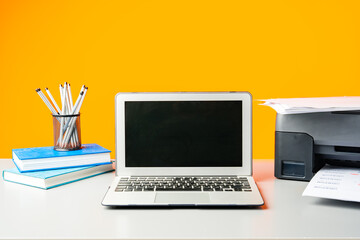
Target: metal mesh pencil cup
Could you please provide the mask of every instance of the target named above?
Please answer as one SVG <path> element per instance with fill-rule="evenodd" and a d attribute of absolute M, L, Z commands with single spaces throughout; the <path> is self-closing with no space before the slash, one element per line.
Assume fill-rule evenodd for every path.
<path fill-rule="evenodd" d="M 76 114 L 72 115 L 52 115 L 53 119 L 54 142 L 54 149 L 60 151 L 69 151 L 74 150 L 81 149 L 81 137 L 80 118 L 80 114 Z"/>

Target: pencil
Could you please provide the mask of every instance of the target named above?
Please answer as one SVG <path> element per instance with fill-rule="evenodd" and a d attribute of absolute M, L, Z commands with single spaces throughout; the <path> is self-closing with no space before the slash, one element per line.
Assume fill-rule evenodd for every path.
<path fill-rule="evenodd" d="M 52 113 L 52 114 L 56 115 L 60 115 L 59 114 L 50 103 L 46 97 L 42 92 L 40 88 L 39 88 L 37 89 L 36 90 L 36 91 L 46 105 Z"/>
<path fill-rule="evenodd" d="M 63 146 L 68 143 L 71 134 L 74 129 L 74 128 L 77 117 L 73 117 L 70 122 L 62 142 L 62 146 Z M 73 109 L 74 114 L 78 114 L 79 112 L 85 97 L 88 89 L 86 86 L 83 94 L 80 94 L 80 104 L 79 102 L 77 107 Z M 79 98 L 78 99 L 79 101 Z"/>
<path fill-rule="evenodd" d="M 47 88 L 45 88 L 46 92 L 47 93 L 49 97 L 56 109 L 59 114 L 61 111 L 52 95 L 49 89 Z"/>

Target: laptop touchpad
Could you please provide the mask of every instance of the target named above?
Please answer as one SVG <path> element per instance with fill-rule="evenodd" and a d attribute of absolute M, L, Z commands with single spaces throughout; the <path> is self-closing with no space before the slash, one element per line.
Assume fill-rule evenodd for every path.
<path fill-rule="evenodd" d="M 204 203 L 208 203 L 210 202 L 210 198 L 208 193 L 187 193 L 181 192 L 183 193 L 156 193 L 155 203 L 159 203 L 180 204 L 187 204 Z"/>

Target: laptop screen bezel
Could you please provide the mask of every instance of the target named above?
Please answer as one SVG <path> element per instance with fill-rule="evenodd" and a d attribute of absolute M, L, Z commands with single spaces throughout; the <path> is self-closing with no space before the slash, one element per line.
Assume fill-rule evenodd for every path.
<path fill-rule="evenodd" d="M 182 92 L 180 93 L 118 93 L 115 98 L 115 134 L 116 142 L 115 146 L 116 150 L 116 175 L 126 176 L 135 175 L 144 175 L 148 176 L 157 175 L 161 176 L 170 175 L 243 175 L 252 176 L 252 97 L 250 93 L 246 92 L 214 92 L 186 93 Z M 242 101 L 242 133 L 242 167 L 126 167 L 125 162 L 125 103 L 128 101 L 211 101 Z"/>

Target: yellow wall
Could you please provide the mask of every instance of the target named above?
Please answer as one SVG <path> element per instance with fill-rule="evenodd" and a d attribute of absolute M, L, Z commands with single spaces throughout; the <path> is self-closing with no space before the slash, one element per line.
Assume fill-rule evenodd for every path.
<path fill-rule="evenodd" d="M 359 53 L 360 1 L 281 1 L 277 0 L 267 1 L 184 1 L 95 1 L 91 0 L 81 1 L 33 1 L 0 0 L 0 104 L 1 108 L 0 127 L 0 158 L 11 158 L 11 149 L 19 147 L 52 146 L 52 120 L 49 112 L 36 93 L 34 89 L 49 87 L 59 102 L 58 84 L 68 81 L 76 94 L 84 83 L 90 87 L 82 109 L 82 131 L 83 143 L 97 143 L 114 151 L 114 95 L 121 91 L 250 91 L 255 99 L 286 97 L 305 97 L 359 95 L 360 57 Z M 274 150 L 274 132 L 275 112 L 254 102 L 254 158 L 272 158 Z"/>

